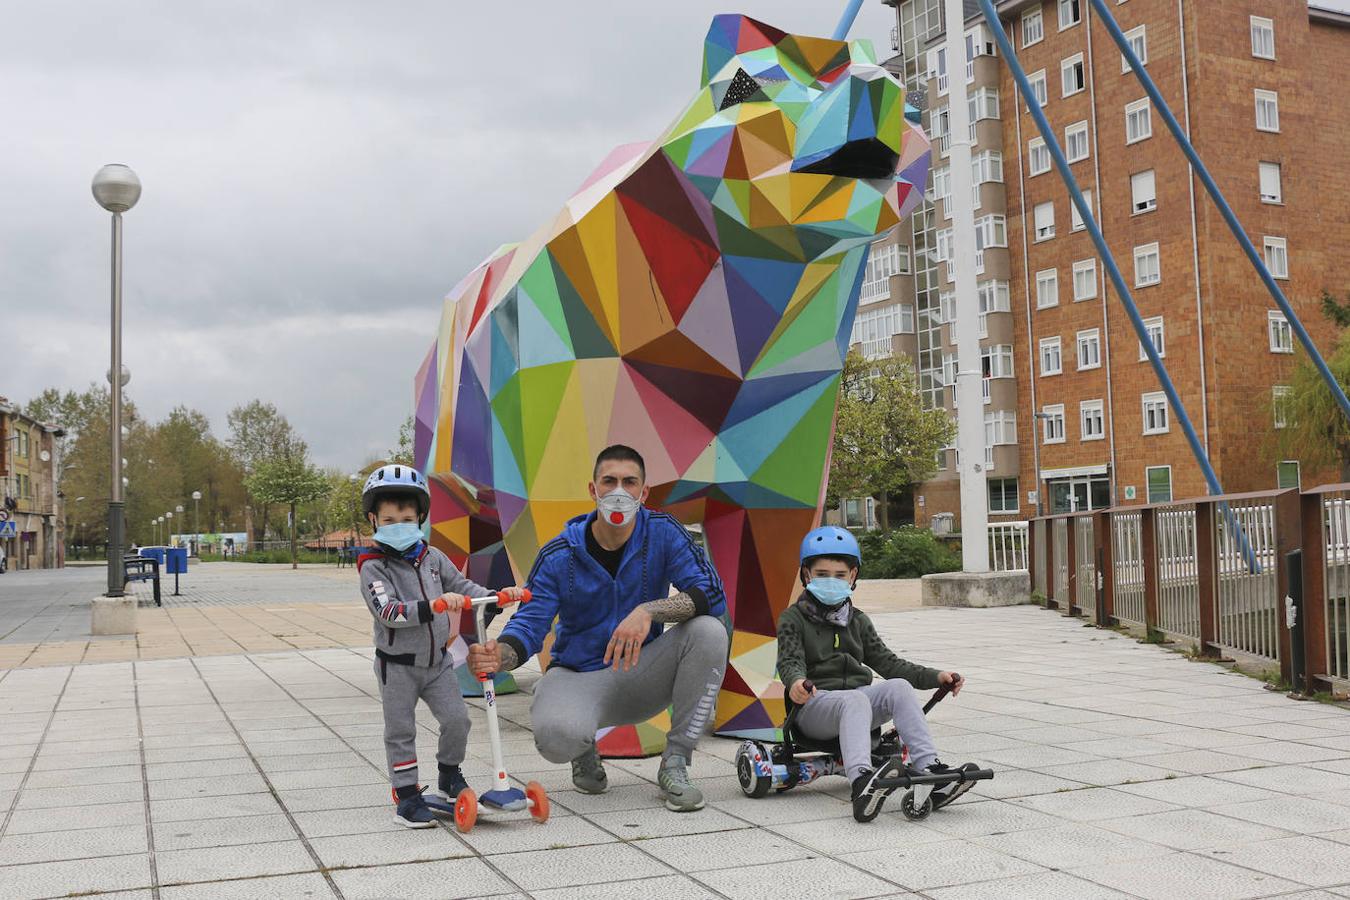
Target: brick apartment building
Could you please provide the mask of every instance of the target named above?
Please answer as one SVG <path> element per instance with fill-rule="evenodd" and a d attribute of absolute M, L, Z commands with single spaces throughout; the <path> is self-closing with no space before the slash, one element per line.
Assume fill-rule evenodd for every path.
<path fill-rule="evenodd" d="M 64 566 L 64 504 L 57 486 L 61 464 L 58 440 L 65 432 L 54 426 L 38 422 L 22 414 L 4 398 L 0 396 L 0 508 L 4 513 L 0 518 L 12 523 L 13 537 L 3 536 L 6 529 L 0 528 L 0 546 L 5 552 L 9 569 L 54 568 Z"/>
<path fill-rule="evenodd" d="M 1036 514 L 1183 498 L 1206 493 L 1202 475 L 1021 97 L 974 2 L 966 0 L 969 98 L 975 192 L 990 521 L 1024 519 Z M 1334 472 L 1300 471 L 1300 460 L 1278 458 L 1272 437 L 1295 360 L 1292 333 L 1170 135 L 1087 0 L 1005 0 L 996 7 L 1146 321 L 1226 492 L 1244 492 L 1336 480 Z M 1335 334 L 1320 312 L 1321 293 L 1350 294 L 1350 270 L 1338 265 L 1350 240 L 1350 100 L 1334 72 L 1350 72 L 1350 14 L 1331 8 L 1334 0 L 1250 0 L 1220 3 L 1191 0 L 1120 0 L 1111 9 L 1321 350 L 1329 353 Z M 882 0 L 896 9 L 895 57 L 886 65 L 925 101 L 924 123 L 934 141 L 933 173 L 924 207 L 873 252 L 853 338 L 865 354 L 906 353 L 915 360 L 926 403 L 955 408 L 947 111 L 949 91 L 940 0 Z M 948 449 L 934 478 L 916 490 L 916 521 L 961 513 L 954 450 Z"/>

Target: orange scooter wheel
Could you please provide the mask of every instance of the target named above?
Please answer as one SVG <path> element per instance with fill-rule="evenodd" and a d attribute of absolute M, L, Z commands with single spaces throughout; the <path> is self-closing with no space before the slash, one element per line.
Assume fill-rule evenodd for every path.
<path fill-rule="evenodd" d="M 476 796 L 472 789 L 465 788 L 456 798 L 454 810 L 454 819 L 457 830 L 462 833 L 470 832 L 476 821 L 478 810 L 478 805 Z"/>
<path fill-rule="evenodd" d="M 535 820 L 542 823 L 547 821 L 550 811 L 549 801 L 545 790 L 541 784 L 536 781 L 530 781 L 527 785 L 525 794 L 530 802 L 530 813 Z"/>

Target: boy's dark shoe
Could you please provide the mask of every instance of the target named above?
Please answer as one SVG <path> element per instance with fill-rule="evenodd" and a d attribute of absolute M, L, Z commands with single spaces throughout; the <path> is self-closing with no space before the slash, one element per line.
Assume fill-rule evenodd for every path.
<path fill-rule="evenodd" d="M 903 770 L 898 760 L 891 759 L 874 771 L 865 770 L 853 781 L 852 792 L 852 800 L 853 816 L 857 822 L 870 822 L 879 814 L 885 801 L 898 787 L 882 787 L 878 782 L 899 777 Z"/>
<path fill-rule="evenodd" d="M 961 781 L 935 788 L 932 794 L 933 810 L 939 809 L 953 802 L 974 786 L 975 781 Z M 972 762 L 964 764 L 956 770 L 944 764 L 939 760 L 934 760 L 925 771 L 929 774 L 953 774 L 959 771 L 975 771 L 981 767 L 977 764 Z"/>
<path fill-rule="evenodd" d="M 396 791 L 395 796 L 397 804 L 395 821 L 409 828 L 430 828 L 435 826 L 436 820 L 432 810 L 427 804 L 422 794 L 422 789 L 413 787 L 413 793 L 408 793 L 402 789 Z M 404 792 L 404 796 L 399 796 L 399 791 Z"/>
<path fill-rule="evenodd" d="M 432 795 L 440 797 L 453 808 L 453 804 L 461 792 L 469 787 L 458 765 L 451 766 L 439 765 L 438 788 Z"/>
<path fill-rule="evenodd" d="M 597 750 L 593 747 L 571 762 L 572 781 L 580 791 L 590 794 L 601 794 L 607 790 L 607 776 L 602 762 Z"/>

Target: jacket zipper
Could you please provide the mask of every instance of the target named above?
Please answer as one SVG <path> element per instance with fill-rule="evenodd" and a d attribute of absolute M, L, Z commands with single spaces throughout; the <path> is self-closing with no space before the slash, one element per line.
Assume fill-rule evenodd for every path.
<path fill-rule="evenodd" d="M 429 645 L 430 651 L 428 665 L 430 666 L 436 664 L 435 644 L 435 640 L 433 628 L 434 620 L 434 616 L 427 624 Z M 425 586 L 421 570 L 421 565 L 422 559 L 420 558 L 412 562 L 417 573 L 417 577 L 419 588 L 424 601 L 430 602 L 425 590 Z"/>

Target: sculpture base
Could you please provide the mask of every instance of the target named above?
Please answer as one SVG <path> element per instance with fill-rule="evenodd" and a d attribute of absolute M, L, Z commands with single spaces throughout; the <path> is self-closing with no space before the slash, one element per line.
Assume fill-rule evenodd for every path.
<path fill-rule="evenodd" d="M 91 603 L 91 623 L 90 630 L 92 635 L 122 635 L 135 634 L 137 630 L 136 624 L 137 612 L 136 600 L 134 596 L 113 597 L 99 596 L 94 598 Z"/>
<path fill-rule="evenodd" d="M 967 573 L 957 572 L 925 575 L 921 580 L 921 601 L 923 606 L 962 607 L 974 607 L 979 608 L 1018 605 L 1030 603 L 1030 581 L 1028 572 Z"/>

